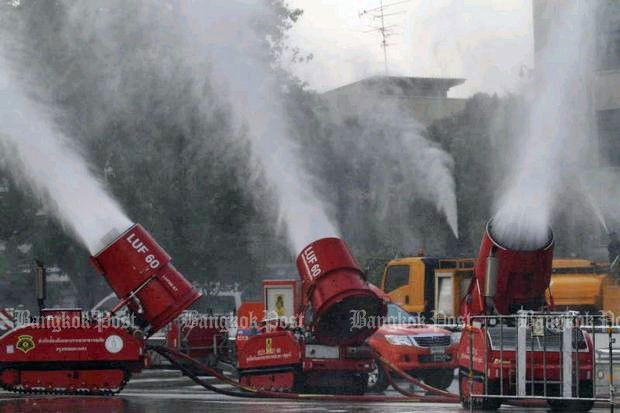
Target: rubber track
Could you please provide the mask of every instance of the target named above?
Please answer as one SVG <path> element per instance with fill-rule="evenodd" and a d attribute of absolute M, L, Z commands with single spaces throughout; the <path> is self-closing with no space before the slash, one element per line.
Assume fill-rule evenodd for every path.
<path fill-rule="evenodd" d="M 86 390 L 82 389 L 70 391 L 61 388 L 43 389 L 25 389 L 18 386 L 7 385 L 7 384 L 0 382 L 0 387 L 5 390 L 11 392 L 22 394 L 51 395 L 69 395 L 92 396 L 109 396 L 117 394 L 121 392 L 131 378 L 131 373 L 124 369 L 124 377 L 118 389 L 114 390 L 108 389 Z"/>

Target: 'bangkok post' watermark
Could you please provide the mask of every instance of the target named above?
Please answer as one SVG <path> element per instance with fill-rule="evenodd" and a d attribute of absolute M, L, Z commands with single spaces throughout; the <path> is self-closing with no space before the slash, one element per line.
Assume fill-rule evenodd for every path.
<path fill-rule="evenodd" d="M 566 326 L 581 327 L 600 325 L 615 327 L 620 327 L 620 316 L 616 316 L 612 311 L 600 311 L 591 313 L 567 312 L 549 312 L 545 313 L 522 310 L 517 314 L 503 315 L 455 316 L 439 311 L 431 311 L 431 317 L 427 318 L 423 315 L 411 315 L 399 311 L 397 315 L 379 316 L 368 316 L 366 310 L 350 310 L 350 329 L 375 329 L 383 325 L 396 324 L 410 325 L 415 324 L 426 324 L 443 325 L 453 327 L 462 327 L 473 322 L 479 322 L 485 319 L 489 320 L 493 323 L 510 323 L 516 320 L 523 326 L 530 328 L 539 328 L 543 325 L 548 330 L 560 329 Z"/>
<path fill-rule="evenodd" d="M 96 328 L 99 332 L 111 328 L 135 329 L 137 317 L 133 314 L 126 314 L 121 317 L 113 316 L 106 312 L 99 311 L 81 312 L 65 312 L 60 310 L 52 314 L 32 315 L 30 311 L 25 309 L 13 309 L 8 312 L 13 315 L 14 327 L 19 327 L 27 325 L 34 329 L 46 329 L 56 333 L 65 330 L 89 328 Z"/>

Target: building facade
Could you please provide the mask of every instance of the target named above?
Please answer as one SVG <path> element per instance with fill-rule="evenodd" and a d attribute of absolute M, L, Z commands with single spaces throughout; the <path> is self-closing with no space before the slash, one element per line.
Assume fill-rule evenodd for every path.
<path fill-rule="evenodd" d="M 460 111 L 465 108 L 465 99 L 447 98 L 448 91 L 453 87 L 464 83 L 465 79 L 451 78 L 430 78 L 386 76 L 374 76 L 325 92 L 322 96 L 326 105 L 330 110 L 349 115 L 361 108 L 368 109 L 368 105 L 377 105 L 394 104 L 406 113 L 410 113 L 421 127 L 426 127 L 436 120 L 447 117 Z"/>

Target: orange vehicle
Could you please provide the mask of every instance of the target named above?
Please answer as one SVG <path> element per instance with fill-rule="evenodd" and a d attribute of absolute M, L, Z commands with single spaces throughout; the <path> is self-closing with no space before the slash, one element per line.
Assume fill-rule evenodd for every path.
<path fill-rule="evenodd" d="M 389 261 L 382 274 L 380 285 L 380 289 L 386 293 L 391 301 L 398 304 L 406 311 L 412 314 L 423 316 L 425 320 L 432 320 L 432 322 L 454 324 L 459 312 L 459 303 L 466 292 L 473 274 L 475 260 L 470 258 L 441 258 L 419 256 L 399 258 Z"/>
<path fill-rule="evenodd" d="M 409 374 L 423 380 L 427 385 L 446 390 L 452 383 L 456 366 L 456 352 L 458 348 L 458 342 L 450 331 L 438 327 L 421 324 L 418 318 L 411 315 L 395 303 L 388 303 L 388 317 L 381 328 L 369 338 L 368 343 L 375 351 Z M 377 363 L 375 369 L 369 373 L 368 392 L 382 392 L 390 385 L 383 368 Z"/>
<path fill-rule="evenodd" d="M 409 313 L 423 315 L 425 319 L 438 323 L 454 324 L 459 308 L 459 304 L 465 294 L 471 278 L 476 260 L 469 258 L 459 258 L 405 257 L 389 261 L 382 274 L 380 288 L 388 295 L 390 300 L 400 305 Z M 597 315 L 600 311 L 611 312 L 616 319 L 620 314 L 620 286 L 618 277 L 609 276 L 607 264 L 579 258 L 554 258 L 551 279 L 547 296 L 552 296 L 554 307 L 559 310 L 569 310 L 586 311 Z"/>
<path fill-rule="evenodd" d="M 582 311 L 597 314 L 601 311 L 610 312 L 620 316 L 620 289 L 616 277 L 608 275 L 608 266 L 585 259 L 569 258 L 553 259 L 553 267 L 551 280 L 549 288 L 555 308 Z"/>

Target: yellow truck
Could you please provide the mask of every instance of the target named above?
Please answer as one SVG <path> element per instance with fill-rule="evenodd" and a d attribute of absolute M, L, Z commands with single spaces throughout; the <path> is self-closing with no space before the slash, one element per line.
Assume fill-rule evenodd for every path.
<path fill-rule="evenodd" d="M 451 319 L 455 322 L 459 312 L 459 302 L 466 293 L 473 274 L 475 259 L 463 258 L 406 257 L 389 261 L 381 275 L 380 288 L 387 293 L 391 300 L 399 305 L 412 314 L 420 314 L 427 320 L 431 319 L 439 323 L 450 323 Z"/>
<path fill-rule="evenodd" d="M 389 261 L 383 271 L 380 282 L 380 288 L 396 303 L 412 314 L 419 314 L 438 323 L 453 324 L 458 316 L 460 301 L 465 295 L 473 274 L 475 258 L 452 258 L 406 257 Z M 613 312 L 615 318 L 620 317 L 620 284 L 617 278 L 607 275 L 607 265 L 597 263 L 584 259 L 568 259 L 560 258 L 553 260 L 553 270 L 549 292 L 557 309 L 569 309 L 597 313 L 601 310 Z"/>
<path fill-rule="evenodd" d="M 615 314 L 614 318 L 620 316 L 620 288 L 617 277 L 608 274 L 608 264 L 602 264 L 584 259 L 570 258 L 572 259 L 554 259 L 550 287 L 550 291 L 555 307 L 559 309 L 567 309 L 597 313 L 601 310 Z"/>

